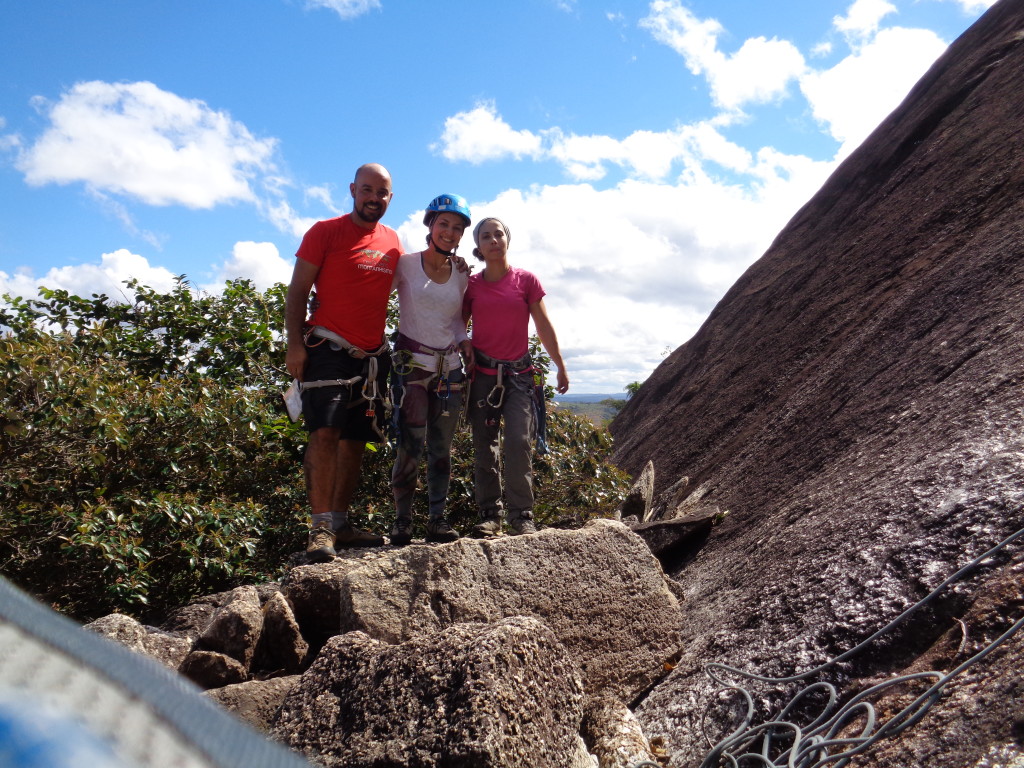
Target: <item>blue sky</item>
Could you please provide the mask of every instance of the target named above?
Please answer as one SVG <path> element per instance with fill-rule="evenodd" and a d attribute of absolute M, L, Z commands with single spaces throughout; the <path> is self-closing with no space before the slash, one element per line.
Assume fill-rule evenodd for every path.
<path fill-rule="evenodd" d="M 622 392 L 627 383 L 646 378 L 666 354 L 693 335 L 714 305 L 835 168 L 897 104 L 947 46 L 993 4 L 993 0 L 643 0 L 524 0 L 430 3 L 419 0 L 0 0 L 0 293 L 33 296 L 40 284 L 81 294 L 116 293 L 130 276 L 164 289 L 181 273 L 199 290 L 216 291 L 226 278 L 248 277 L 261 287 L 288 281 L 299 239 L 313 221 L 349 211 L 348 183 L 362 162 L 381 162 L 393 175 L 395 196 L 384 222 L 397 229 L 409 251 L 423 244 L 422 209 L 438 193 L 465 195 L 475 215 L 500 215 L 512 230 L 510 261 L 540 276 L 575 393 Z M 472 261 L 469 237 L 460 252 Z"/>

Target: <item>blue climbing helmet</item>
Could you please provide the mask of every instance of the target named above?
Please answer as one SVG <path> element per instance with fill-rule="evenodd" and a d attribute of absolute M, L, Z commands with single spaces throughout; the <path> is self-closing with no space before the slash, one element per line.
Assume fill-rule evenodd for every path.
<path fill-rule="evenodd" d="M 423 221 L 424 225 L 429 227 L 438 213 L 445 212 L 452 212 L 464 217 L 467 229 L 471 223 L 471 216 L 469 207 L 467 201 L 463 197 L 453 194 L 443 194 L 434 198 L 427 207 Z"/>

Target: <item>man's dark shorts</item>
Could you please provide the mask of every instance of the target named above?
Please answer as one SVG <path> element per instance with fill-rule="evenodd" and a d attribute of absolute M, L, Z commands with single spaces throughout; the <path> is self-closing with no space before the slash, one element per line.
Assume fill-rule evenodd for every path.
<path fill-rule="evenodd" d="M 326 340 L 311 347 L 307 345 L 308 360 L 303 382 L 325 380 L 346 380 L 358 376 L 362 379 L 351 386 L 330 386 L 307 389 L 302 392 L 303 412 L 307 431 L 312 432 L 322 427 L 335 427 L 339 429 L 341 438 L 369 442 L 382 442 L 385 438 L 373 428 L 374 419 L 367 415 L 368 402 L 361 396 L 370 364 L 370 358 L 356 359 L 342 349 L 333 349 L 331 342 Z M 373 403 L 378 429 L 386 430 L 387 421 L 382 398 L 388 395 L 387 384 L 391 363 L 390 355 L 386 352 L 374 358 L 378 363 L 377 382 L 378 399 Z"/>

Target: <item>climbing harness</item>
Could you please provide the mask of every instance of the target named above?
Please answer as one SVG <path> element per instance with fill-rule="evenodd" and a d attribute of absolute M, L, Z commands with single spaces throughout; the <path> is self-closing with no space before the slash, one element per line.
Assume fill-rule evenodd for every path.
<path fill-rule="evenodd" d="M 331 344 L 332 349 L 338 350 L 343 349 L 352 357 L 356 359 L 363 359 L 369 357 L 376 357 L 388 351 L 388 346 L 386 340 L 382 340 L 381 346 L 373 351 L 364 350 L 356 346 L 340 335 L 322 326 L 311 326 L 304 332 L 304 341 L 307 347 L 315 347 L 327 341 Z M 320 340 L 315 343 L 310 342 L 310 337 L 316 337 Z"/>
<path fill-rule="evenodd" d="M 350 394 L 349 408 L 358 407 L 365 401 L 365 416 L 371 420 L 371 426 L 375 433 L 384 438 L 384 434 L 377 422 L 376 402 L 380 402 L 384 409 L 386 419 L 391 417 L 392 405 L 391 401 L 381 390 L 378 380 L 380 369 L 379 358 L 389 352 L 390 348 L 385 339 L 376 350 L 368 351 L 354 345 L 340 335 L 322 326 L 311 326 L 304 332 L 304 342 L 308 348 L 315 348 L 327 342 L 333 351 L 344 351 L 353 359 L 365 360 L 363 374 L 347 379 L 329 379 L 301 382 L 301 390 L 329 387 L 348 387 Z M 353 387 L 362 380 L 359 399 L 351 398 Z M 310 341 L 315 337 L 317 341 Z"/>
<path fill-rule="evenodd" d="M 439 398 L 442 409 L 441 416 L 450 416 L 449 403 L 452 393 L 463 389 L 463 381 L 451 381 L 452 371 L 461 371 L 461 358 L 458 346 L 454 344 L 444 348 L 433 348 L 399 333 L 395 342 L 395 348 L 392 354 L 392 400 L 394 407 L 391 423 L 393 438 L 397 441 L 399 436 L 400 412 L 408 386 L 417 386 L 426 389 L 433 387 L 434 394 Z"/>
<path fill-rule="evenodd" d="M 533 366 L 532 359 L 529 353 L 516 360 L 498 360 L 487 355 L 474 347 L 474 355 L 477 366 L 496 370 L 496 383 L 484 398 L 478 402 L 478 406 L 482 408 L 486 407 L 495 411 L 500 412 L 504 403 L 505 391 L 506 387 L 504 381 L 506 376 L 515 377 L 531 371 Z M 517 386 L 522 386 L 519 379 L 511 378 L 510 381 Z"/>
<path fill-rule="evenodd" d="M 496 383 L 483 399 L 477 402 L 477 407 L 487 410 L 487 423 L 496 423 L 502 412 L 506 391 L 506 376 L 512 386 L 529 392 L 534 416 L 534 430 L 535 448 L 541 456 L 549 451 L 546 441 L 546 400 L 544 390 L 544 375 L 542 370 L 535 367 L 529 353 L 516 360 L 499 360 L 491 357 L 474 348 L 475 359 L 477 366 L 496 370 Z"/>

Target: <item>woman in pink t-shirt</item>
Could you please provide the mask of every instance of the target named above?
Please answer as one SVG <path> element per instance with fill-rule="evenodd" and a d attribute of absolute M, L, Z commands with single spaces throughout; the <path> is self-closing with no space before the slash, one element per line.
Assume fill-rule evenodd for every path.
<path fill-rule="evenodd" d="M 531 439 L 534 432 L 533 367 L 529 354 L 529 322 L 532 317 L 537 335 L 558 371 L 556 388 L 559 393 L 568 391 L 569 382 L 555 332 L 543 305 L 544 290 L 534 274 L 509 265 L 507 251 L 510 240 L 508 227 L 500 220 L 492 217 L 483 219 L 474 229 L 475 256 L 486 263 L 483 271 L 470 278 L 463 304 L 464 318 L 472 320 L 472 340 L 475 362 L 468 403 L 475 453 L 475 496 L 482 521 L 473 528 L 473 534 L 481 538 L 501 533 L 503 512 L 507 509 L 507 518 L 511 534 L 534 533 Z M 499 457 L 499 431 L 504 420 L 503 458 L 505 499 L 503 504 Z"/>

